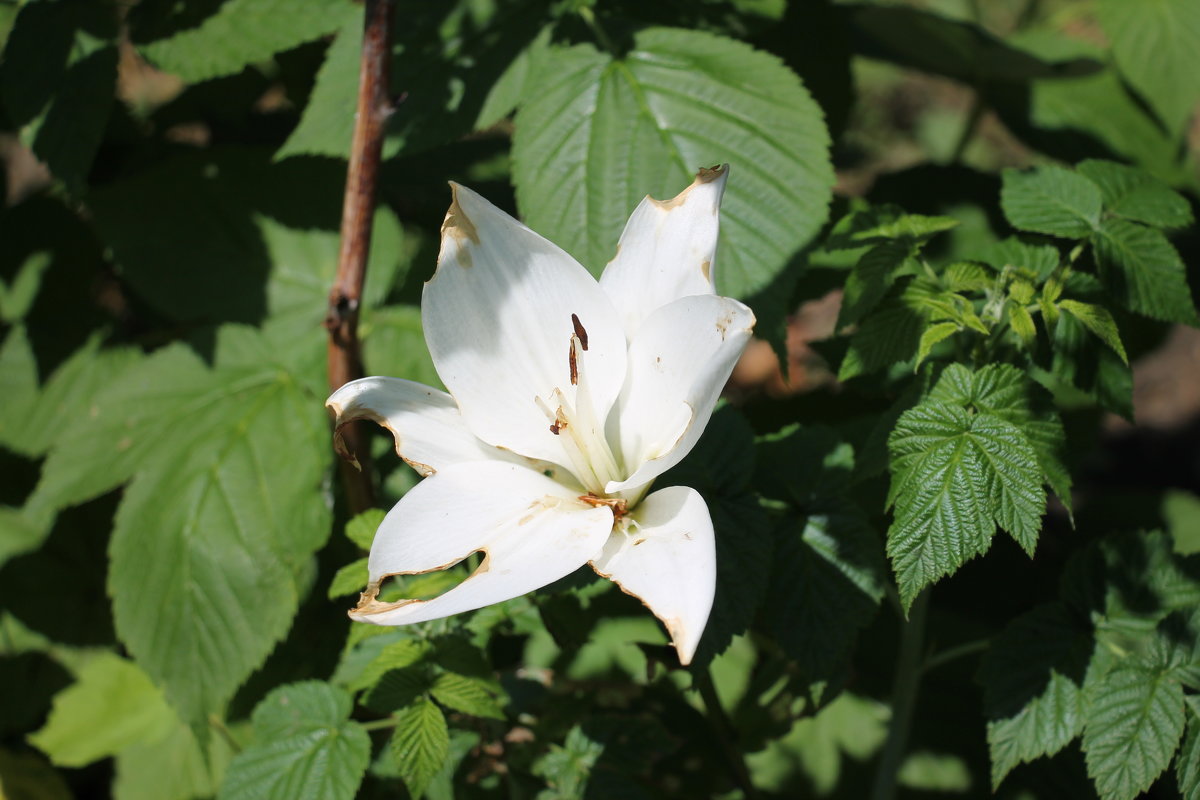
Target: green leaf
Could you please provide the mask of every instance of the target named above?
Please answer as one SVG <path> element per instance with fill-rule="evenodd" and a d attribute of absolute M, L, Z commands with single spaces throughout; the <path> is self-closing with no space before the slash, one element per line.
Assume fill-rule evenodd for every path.
<path fill-rule="evenodd" d="M 1100 22 L 1113 44 L 1113 52 L 1122 74 L 1148 102 L 1173 136 L 1179 138 L 1200 100 L 1200 7 L 1189 0 L 1147 0 L 1134 4 L 1117 0 L 1098 0 L 1096 10 Z"/>
<path fill-rule="evenodd" d="M 605 751 L 605 743 L 591 739 L 580 725 L 576 725 L 568 733 L 562 745 L 552 744 L 549 751 L 533 765 L 533 773 L 545 779 L 552 792 L 546 794 L 552 800 L 563 800 L 583 797 L 594 766 Z"/>
<path fill-rule="evenodd" d="M 25 420 L 35 406 L 38 395 L 38 370 L 35 356 L 24 325 L 19 324 L 10 329 L 0 349 L 0 390 L 5 398 L 6 413 L 0 417 L 0 445 L 18 452 L 25 450 L 22 446 L 25 435 Z"/>
<path fill-rule="evenodd" d="M 210 371 L 176 350 L 172 359 L 147 359 L 166 368 L 142 373 L 155 386 L 172 384 L 175 404 L 163 404 L 163 396 L 144 398 L 137 395 L 137 384 L 123 384 L 96 401 L 95 430 L 81 425 L 81 439 L 70 441 L 70 458 L 103 463 L 106 454 L 115 454 L 117 483 L 125 470 L 136 473 L 118 508 L 110 551 L 109 585 L 118 634 L 142 667 L 160 684 L 188 722 L 218 710 L 289 628 L 299 600 L 297 576 L 329 534 L 329 512 L 321 491 L 327 468 L 328 430 L 318 399 L 303 391 L 258 332 L 226 327 L 217 340 L 216 368 Z M 133 407 L 117 402 L 133 390 Z M 136 459 L 120 458 L 132 450 Z"/>
<path fill-rule="evenodd" d="M 911 360 L 918 352 L 921 336 L 926 327 L 929 313 L 921 304 L 921 297 L 925 291 L 915 280 L 900 289 L 894 288 L 889 294 L 862 323 L 851 338 L 850 345 L 839 368 L 838 379 L 842 381 Z"/>
<path fill-rule="evenodd" d="M 29 312 L 36 298 L 42 279 L 43 274 L 52 263 L 53 257 L 51 253 L 46 251 L 38 251 L 29 255 L 16 273 L 12 276 L 11 285 L 6 285 L 0 280 L 0 320 L 9 323 L 14 323 L 24 318 Z"/>
<path fill-rule="evenodd" d="M 1006 306 L 1008 313 L 1010 325 L 1027 349 L 1032 349 L 1036 346 L 1037 335 L 1036 326 L 1032 317 L 1024 305 L 1016 302 L 1011 302 Z"/>
<path fill-rule="evenodd" d="M 349 152 L 356 114 L 345 113 L 345 109 L 355 102 L 360 72 L 363 31 L 362 10 L 348 5 L 342 18 L 344 20 L 327 49 L 324 62 L 318 72 L 299 123 L 273 157 L 278 160 L 297 155 L 326 155 L 346 157 Z"/>
<path fill-rule="evenodd" d="M 1001 272 L 1012 267 L 1039 281 L 1045 280 L 1060 264 L 1060 253 L 1055 246 L 1048 244 L 1036 244 L 1019 237 L 1008 237 L 985 248 L 981 254 L 981 259 Z"/>
<path fill-rule="evenodd" d="M 62 766 L 79 767 L 118 753 L 134 743 L 154 741 L 166 735 L 179 722 L 161 692 L 137 666 L 115 654 L 104 652 L 87 661 L 78 672 L 77 682 L 55 696 L 53 708 L 45 726 L 29 736 L 30 742 L 47 754 L 53 763 Z"/>
<path fill-rule="evenodd" d="M 1176 758 L 1176 777 L 1180 792 L 1184 800 L 1200 800 L 1200 710 L 1194 702 L 1189 702 L 1187 718 L 1186 735 L 1181 748 Z"/>
<path fill-rule="evenodd" d="M 1086 160 L 1076 165 L 1076 170 L 1101 188 L 1106 212 L 1134 221 L 1161 228 L 1183 228 L 1192 224 L 1193 218 L 1190 205 L 1184 197 L 1170 188 L 1166 183 L 1144 171 L 1114 162 L 1098 160 Z"/>
<path fill-rule="evenodd" d="M 901 242 L 886 242 L 873 247 L 859 259 L 847 277 L 843 293 L 843 299 L 836 326 L 839 329 L 858 322 L 882 300 L 898 276 L 907 270 L 913 251 L 912 246 Z"/>
<path fill-rule="evenodd" d="M 442 384 L 426 345 L 421 320 L 420 309 L 414 306 L 396 305 L 379 308 L 364 314 L 361 329 L 365 361 L 370 373 L 404 378 L 441 389 Z"/>
<path fill-rule="evenodd" d="M 858 210 L 841 219 L 832 229 L 824 246 L 831 250 L 852 249 L 868 246 L 894 243 L 921 244 L 936 235 L 956 227 L 960 223 L 952 217 L 909 214 L 899 207 L 891 204 L 884 204 Z"/>
<path fill-rule="evenodd" d="M 248 65 L 269 60 L 274 54 L 320 37 L 337 29 L 350 11 L 346 0 L 311 0 L 298 6 L 288 0 L 228 0 L 198 26 L 180 31 L 169 37 L 141 45 L 140 53 L 161 69 L 179 76 L 189 82 L 198 82 L 236 73 Z"/>
<path fill-rule="evenodd" d="M 1086 178 L 1069 170 L 1052 166 L 1043 166 L 1024 172 L 1007 168 L 1003 173 L 1003 183 L 1001 193 L 1001 205 L 1008 221 L 1017 229 L 1076 239 L 1084 238 L 1098 228 L 1103 198 L 1098 187 Z"/>
<path fill-rule="evenodd" d="M 396 714 L 396 728 L 389 745 L 391 757 L 412 797 L 420 797 L 432 778 L 441 768 L 449 754 L 449 735 L 444 714 L 436 704 L 427 698 L 423 697 Z"/>
<path fill-rule="evenodd" d="M 234 754 L 231 743 L 223 736 L 210 736 L 207 754 L 201 748 L 191 727 L 177 720 L 173 729 L 163 738 L 149 742 L 143 741 L 126 748 L 116 755 L 113 800 L 189 800 L 216 795 L 225 771 Z"/>
<path fill-rule="evenodd" d="M 381 509 L 368 509 L 354 516 L 345 526 L 345 536 L 361 549 L 370 551 L 376 532 L 387 513 Z"/>
<path fill-rule="evenodd" d="M 992 785 L 994 790 L 1016 764 L 1056 753 L 1083 731 L 1084 706 L 1081 685 L 1091 646 L 1087 630 L 1080 629 L 1065 606 L 1056 604 L 1039 607 L 1017 618 L 992 642 L 981 663 L 979 677 L 984 689 L 984 709 L 988 718 L 987 735 L 992 765 Z"/>
<path fill-rule="evenodd" d="M 75 796 L 59 772 L 54 769 L 34 752 L 13 753 L 0 749 L 0 791 L 4 792 L 5 800 L 71 800 Z"/>
<path fill-rule="evenodd" d="M 861 514 L 847 508 L 836 512 L 805 517 L 790 515 L 778 526 L 765 614 L 767 625 L 785 652 L 798 663 L 809 680 L 826 679 L 846 657 L 860 630 L 871 621 L 883 596 L 883 565 L 880 558 L 878 537 Z"/>
<path fill-rule="evenodd" d="M 1104 221 L 1092 240 L 1105 288 L 1130 310 L 1164 321 L 1195 324 L 1197 316 L 1186 277 L 1186 269 L 1178 253 L 1161 231 L 1119 219 L 1109 219 Z"/>
<path fill-rule="evenodd" d="M 1128 364 L 1128 359 L 1125 351 L 1114 319 L 1109 311 L 1104 307 L 1068 299 L 1063 299 L 1058 304 L 1058 308 L 1072 315 L 1113 350 L 1121 359 L 1123 363 Z"/>
<path fill-rule="evenodd" d="M 1018 427 L 988 412 L 969 415 L 964 409 L 930 400 L 902 414 L 889 440 L 893 480 L 888 501 L 895 503 L 895 519 L 888 533 L 887 551 L 900 584 L 901 598 L 907 608 L 921 588 L 956 570 L 969 559 L 988 550 L 996 524 L 1007 530 L 1032 556 L 1046 499 L 1036 453 Z"/>
<path fill-rule="evenodd" d="M 1179 683 L 1168 678 L 1162 673 L 1130 665 L 1121 665 L 1112 670 L 1093 688 L 1089 688 L 1082 748 L 1086 756 L 1088 772 L 1103 800 L 1130 800 L 1147 789 L 1167 767 L 1183 733 L 1183 691 Z"/>
<path fill-rule="evenodd" d="M 326 594 L 331 601 L 348 595 L 352 595 L 363 591 L 369 581 L 368 558 L 364 557 L 340 568 L 331 581 Z"/>
<path fill-rule="evenodd" d="M 475 716 L 503 720 L 505 717 L 501 702 L 497 699 L 495 690 L 489 681 L 450 672 L 446 672 L 437 677 L 430 691 L 436 700 L 444 705 L 457 711 Z"/>
<path fill-rule="evenodd" d="M 387 644 L 368 664 L 363 671 L 349 686 L 352 691 L 374 686 L 385 674 L 391 671 L 407 668 L 417 664 L 426 658 L 430 651 L 430 644 L 413 638 Z"/>
<path fill-rule="evenodd" d="M 931 326 L 923 332 L 920 339 L 916 358 L 914 364 L 914 370 L 916 370 L 937 344 L 952 336 L 960 330 L 958 324 L 951 322 L 942 322 Z"/>
<path fill-rule="evenodd" d="M 596 275 L 612 256 L 627 216 L 646 193 L 669 199 L 690 183 L 697 168 L 727 162 L 732 170 L 722 210 L 722 238 L 716 280 L 719 293 L 743 298 L 769 286 L 800 247 L 812 239 L 826 217 L 833 177 L 828 155 L 829 139 L 819 110 L 796 76 L 775 58 L 736 41 L 705 32 L 652 27 L 635 34 L 632 50 L 615 60 L 586 44 L 549 53 L 528 102 L 517 112 L 513 154 L 518 205 L 527 223 L 574 255 Z"/>
<path fill-rule="evenodd" d="M 370 756 L 370 740 L 366 731 L 349 717 L 352 707 L 351 697 L 344 691 L 318 680 L 280 686 L 265 697 L 252 712 L 255 740 L 232 760 L 218 796 L 219 800 L 240 800 L 252 798 L 267 800 L 350 800 L 355 797 Z"/>

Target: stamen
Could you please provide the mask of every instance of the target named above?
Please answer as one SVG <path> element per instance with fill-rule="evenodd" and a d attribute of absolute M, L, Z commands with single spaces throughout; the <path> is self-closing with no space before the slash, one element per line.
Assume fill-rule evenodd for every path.
<path fill-rule="evenodd" d="M 578 366 L 576 348 L 576 342 L 581 340 L 576 336 L 572 336 L 569 348 L 569 365 L 570 381 L 572 385 L 578 385 Z"/>
<path fill-rule="evenodd" d="M 588 336 L 586 331 L 576 314 L 572 313 L 571 317 L 575 335 L 580 341 L 583 351 L 588 351 Z"/>

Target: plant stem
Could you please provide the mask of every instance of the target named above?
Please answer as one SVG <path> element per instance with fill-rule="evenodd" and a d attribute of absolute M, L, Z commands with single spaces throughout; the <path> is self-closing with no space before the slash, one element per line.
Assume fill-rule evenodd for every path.
<path fill-rule="evenodd" d="M 240 753 L 242 749 L 240 745 L 223 721 L 216 714 L 210 714 L 209 719 L 210 727 L 214 729 L 224 739 L 231 749 L 234 754 Z"/>
<path fill-rule="evenodd" d="M 579 15 L 591 30 L 602 48 L 611 54 L 616 54 L 617 50 L 614 44 L 605 31 L 599 24 L 591 8 L 587 6 L 583 6 L 578 9 Z"/>
<path fill-rule="evenodd" d="M 980 639 L 950 648 L 935 654 L 926 660 L 921 669 L 922 673 L 928 672 L 954 660 L 986 651 L 990 646 L 990 639 Z"/>
<path fill-rule="evenodd" d="M 397 723 L 397 718 L 393 716 L 386 718 L 360 723 L 362 729 L 368 731 L 380 730 L 395 727 Z"/>
<path fill-rule="evenodd" d="M 330 389 L 334 390 L 364 374 L 357 326 L 370 244 L 386 119 L 394 111 L 389 90 L 391 35 L 394 0 L 366 0 L 358 101 L 345 189 L 341 230 L 341 243 L 336 277 L 330 291 L 325 326 L 329 332 L 328 373 Z M 357 457 L 360 466 L 358 470 L 348 461 L 341 462 L 341 472 L 351 512 L 357 513 L 374 505 L 374 495 L 366 437 L 360 422 L 349 424 L 342 432 L 348 452 Z"/>
<path fill-rule="evenodd" d="M 983 99 L 983 93 L 981 87 L 976 87 L 974 97 L 961 133 L 950 158 L 950 164 L 957 164 L 961 162 L 962 158 L 974 135 L 985 110 Z"/>
<path fill-rule="evenodd" d="M 892 697 L 892 716 L 886 741 L 880 759 L 870 800 L 892 800 L 896 791 L 896 779 L 906 747 L 921 674 L 921 652 L 923 648 L 929 590 L 925 589 L 919 594 L 911 606 L 908 620 L 903 627 L 897 661 L 897 669 Z"/>
<path fill-rule="evenodd" d="M 725 712 L 715 689 L 710 670 L 707 668 L 693 672 L 695 682 L 705 706 L 709 721 L 717 740 L 720 745 L 735 783 L 742 789 L 744 796 L 750 800 L 757 800 L 760 795 L 750 779 L 749 771 L 740 750 L 736 747 L 735 740 L 736 736 L 731 722 Z"/>

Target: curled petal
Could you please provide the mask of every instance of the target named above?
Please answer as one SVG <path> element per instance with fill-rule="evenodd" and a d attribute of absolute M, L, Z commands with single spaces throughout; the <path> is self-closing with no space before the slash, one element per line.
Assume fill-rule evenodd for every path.
<path fill-rule="evenodd" d="M 640 599 L 665 624 L 684 666 L 691 661 L 708 619 L 715 595 L 716 561 L 714 531 L 706 503 L 696 491 L 688 487 L 676 486 L 653 492 L 622 522 L 622 529 L 613 532 L 599 557 L 590 562 L 597 573 L 616 582 L 624 591 Z"/>
<path fill-rule="evenodd" d="M 347 383 L 331 395 L 326 404 L 335 414 L 335 447 L 343 456 L 347 456 L 340 431 L 345 424 L 358 419 L 370 419 L 388 429 L 393 435 L 397 453 L 424 477 L 455 463 L 493 459 L 507 459 L 507 454 L 482 442 L 467 428 L 452 397 L 448 394 L 416 382 L 386 377 L 367 377 Z"/>
<path fill-rule="evenodd" d="M 728 165 L 701 170 L 692 184 L 672 200 L 659 201 L 647 196 L 632 214 L 620 239 L 617 254 L 604 270 L 600 284 L 619 311 L 627 335 L 631 341 L 643 322 L 653 311 L 679 298 L 692 295 L 714 294 L 713 270 L 718 239 L 718 213 L 728 174 Z"/>
<path fill-rule="evenodd" d="M 749 307 L 731 298 L 709 295 L 680 298 L 649 315 L 629 348 L 628 376 L 619 401 L 618 412 L 609 421 L 619 429 L 609 432 L 620 441 L 627 469 L 633 472 L 627 480 L 607 483 L 606 491 L 610 493 L 633 490 L 646 484 L 683 459 L 698 440 L 732 370 L 750 338 L 755 319 Z"/>
<path fill-rule="evenodd" d="M 518 465 L 489 461 L 456 464 L 442 470 L 411 489 L 389 513 L 377 532 L 369 559 L 370 586 L 350 615 L 353 619 L 383 625 L 398 625 L 430 620 L 478 608 L 525 594 L 563 577 L 599 554 L 614 523 L 610 508 L 585 505 L 570 490 L 538 472 Z M 445 593 L 430 600 L 409 599 L 386 603 L 375 599 L 383 579 L 391 575 L 425 573 L 449 568 L 474 553 L 484 553 L 484 561 L 467 580 Z"/>
<path fill-rule="evenodd" d="M 454 185 L 454 200 L 444 222 L 438 269 L 423 291 L 422 318 L 427 341 L 437 372 L 458 403 L 468 427 L 485 442 L 531 457 L 560 464 L 571 463 L 560 438 L 549 430 L 554 419 L 544 409 L 558 389 L 573 408 L 579 405 L 576 369 L 587 368 L 591 390 L 590 405 L 599 419 L 604 419 L 615 401 L 626 371 L 626 338 L 611 302 L 587 271 L 565 252 L 468 189 Z M 587 344 L 572 351 L 573 335 Z"/>

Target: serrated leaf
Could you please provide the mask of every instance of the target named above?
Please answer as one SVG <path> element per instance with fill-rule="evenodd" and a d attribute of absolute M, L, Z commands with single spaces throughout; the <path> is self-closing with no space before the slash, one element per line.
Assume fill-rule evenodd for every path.
<path fill-rule="evenodd" d="M 183 30 L 167 38 L 140 45 L 140 53 L 161 69 L 179 76 L 189 82 L 198 82 L 239 72 L 248 65 L 270 59 L 274 54 L 320 37 L 337 29 L 349 12 L 347 0 L 314 0 L 298 5 L 288 0 L 228 0 L 198 26 Z"/>
<path fill-rule="evenodd" d="M 330 600 L 362 592 L 369 581 L 368 558 L 363 557 L 340 568 L 331 581 L 326 594 Z"/>
<path fill-rule="evenodd" d="M 819 109 L 794 74 L 773 57 L 736 41 L 705 32 L 652 27 L 635 34 L 632 49 L 616 60 L 587 45 L 555 50 L 546 58 L 540 78 L 517 115 L 513 155 L 518 205 L 527 224 L 576 256 L 595 275 L 613 255 L 626 218 L 645 194 L 668 199 L 690 183 L 697 168 L 727 162 L 733 166 L 723 206 L 716 282 L 720 294 L 744 298 L 770 285 L 798 249 L 812 238 L 826 217 L 833 177 L 828 154 L 829 139 Z"/>
<path fill-rule="evenodd" d="M 912 254 L 912 246 L 901 242 L 886 242 L 873 247 L 859 259 L 847 277 L 843 292 L 843 298 L 836 325 L 838 329 L 857 322 L 877 305 L 891 287 Z"/>
<path fill-rule="evenodd" d="M 420 797 L 434 775 L 440 770 L 448 755 L 449 747 L 449 736 L 445 718 L 439 707 L 428 698 L 422 697 L 410 706 L 397 713 L 395 731 L 389 745 L 391 757 L 412 797 Z"/>
<path fill-rule="evenodd" d="M 362 701 L 365 706 L 381 713 L 389 713 L 408 706 L 429 692 L 432 687 L 434 679 L 428 664 L 418 663 L 410 666 L 387 670 L 364 695 Z"/>
<path fill-rule="evenodd" d="M 386 514 L 383 509 L 367 509 L 353 517 L 345 526 L 345 536 L 361 549 L 369 551 L 373 542 L 376 533 Z"/>
<path fill-rule="evenodd" d="M 299 122 L 273 157 L 277 160 L 298 155 L 320 155 L 346 157 L 349 152 L 356 114 L 344 112 L 355 101 L 360 72 L 363 30 L 362 11 L 347 5 L 341 26 L 333 36 L 315 80 Z"/>
<path fill-rule="evenodd" d="M 919 341 L 914 367 L 914 372 L 930 353 L 934 346 L 958 332 L 960 327 L 954 322 L 941 322 L 931 326 L 923 332 Z"/>
<path fill-rule="evenodd" d="M 801 666 L 809 680 L 826 679 L 846 656 L 859 631 L 870 622 L 883 595 L 883 566 L 879 557 L 878 537 L 860 514 L 847 508 L 833 513 L 804 517 L 791 515 L 778 526 L 768 595 L 764 614 L 768 626 L 784 651 Z"/>
<path fill-rule="evenodd" d="M 1010 326 L 1028 349 L 1032 349 L 1036 346 L 1037 335 L 1036 326 L 1028 310 L 1022 305 L 1018 303 L 1008 303 L 1007 308 Z"/>
<path fill-rule="evenodd" d="M 928 314 L 916 301 L 920 290 L 914 289 L 912 281 L 902 289 L 894 289 L 863 322 L 851 338 L 849 348 L 839 367 L 838 380 L 843 381 L 911 360 L 916 354 L 922 333 L 926 327 Z"/>
<path fill-rule="evenodd" d="M 1188 0 L 1147 0 L 1134 4 L 1117 0 L 1098 0 L 1096 10 L 1099 21 L 1113 44 L 1113 54 L 1123 75 L 1150 104 L 1171 134 L 1178 137 L 1195 111 L 1200 97 L 1200 7 Z"/>
<path fill-rule="evenodd" d="M 921 588 L 954 571 L 971 558 L 988 550 L 996 524 L 1008 532 L 1032 555 L 1046 499 L 1042 486 L 1042 473 L 1032 446 L 1016 426 L 990 413 L 968 414 L 964 409 L 929 400 L 902 414 L 889 440 L 893 478 L 888 501 L 895 504 L 895 519 L 888 533 L 887 550 L 899 583 L 902 602 L 908 606 Z"/>
<path fill-rule="evenodd" d="M 984 267 L 976 263 L 960 261 L 947 266 L 941 276 L 941 281 L 946 288 L 953 292 L 973 292 L 984 291 L 994 283 L 994 275 Z"/>
<path fill-rule="evenodd" d="M 552 792 L 548 795 L 553 800 L 561 800 L 583 796 L 593 769 L 604 752 L 605 743 L 591 739 L 581 726 L 576 725 L 568 733 L 562 745 L 552 744 L 549 751 L 533 764 L 533 773 L 545 779 Z"/>
<path fill-rule="evenodd" d="M 1095 305 L 1064 298 L 1058 304 L 1059 309 L 1070 314 L 1077 319 L 1089 330 L 1099 338 L 1115 352 L 1121 359 L 1123 363 L 1128 364 L 1128 359 L 1119 335 L 1116 323 L 1108 309 Z"/>
<path fill-rule="evenodd" d="M 1147 789 L 1167 767 L 1183 733 L 1183 693 L 1181 685 L 1160 673 L 1129 665 L 1121 665 L 1112 670 L 1088 693 L 1082 748 L 1085 754 L 1089 774 L 1103 800 L 1130 800 Z"/>
<path fill-rule="evenodd" d="M 29 735 L 29 741 L 48 755 L 53 763 L 63 766 L 79 767 L 118 753 L 130 745 L 143 741 L 153 741 L 166 735 L 179 721 L 167 704 L 160 690 L 154 686 L 144 672 L 131 662 L 107 651 L 87 661 L 78 672 L 76 682 L 55 696 L 50 716 L 43 728 Z"/>
<path fill-rule="evenodd" d="M 1037 280 L 1046 280 L 1058 266 L 1061 258 L 1058 248 L 1049 244 L 1036 244 L 1019 237 L 1009 237 L 984 248 L 979 257 L 999 271 L 1014 268 Z"/>
<path fill-rule="evenodd" d="M 430 653 L 430 645 L 426 642 L 415 639 L 405 639 L 387 645 L 369 662 L 362 673 L 347 687 L 354 691 L 373 686 L 389 671 L 407 668 L 421 662 Z"/>
<path fill-rule="evenodd" d="M 489 682 L 481 679 L 450 672 L 446 672 L 437 677 L 430 691 L 434 699 L 446 706 L 460 712 L 475 716 L 503 720 L 505 717 L 502 706 Z"/>
<path fill-rule="evenodd" d="M 1018 229 L 1074 239 L 1085 238 L 1099 226 L 1102 203 L 1100 189 L 1085 177 L 1063 168 L 1051 166 L 1042 166 L 1026 172 L 1006 168 L 1002 176 L 1001 205 L 1008 222 Z"/>
<path fill-rule="evenodd" d="M 1194 324 L 1198 318 L 1186 278 L 1186 269 L 1177 251 L 1161 231 L 1119 219 L 1106 219 L 1092 239 L 1105 288 L 1129 309 L 1159 320 Z"/>
<path fill-rule="evenodd" d="M 853 249 L 880 244 L 900 244 L 917 245 L 940 233 L 958 226 L 959 222 L 951 217 L 908 214 L 900 207 L 889 204 L 882 204 L 856 211 L 839 220 L 834 226 L 823 246 L 830 250 Z"/>
<path fill-rule="evenodd" d="M 370 757 L 370 738 L 361 725 L 348 719 L 353 705 L 346 691 L 319 681 L 309 681 L 277 687 L 257 705 L 252 716 L 255 740 L 234 758 L 230 764 L 218 796 L 222 800 L 351 800 L 356 794 Z"/>
<path fill-rule="evenodd" d="M 1187 714 L 1186 734 L 1181 748 L 1176 757 L 1176 778 L 1183 800 L 1200 800 L 1200 711 L 1194 703 L 1189 703 L 1190 713 Z"/>
<path fill-rule="evenodd" d="M 1115 162 L 1099 160 L 1086 160 L 1076 165 L 1076 170 L 1088 178 L 1100 188 L 1103 196 L 1105 211 L 1130 220 L 1161 228 L 1183 228 L 1192 224 L 1193 216 L 1188 201 L 1164 182 L 1144 171 Z"/>
<path fill-rule="evenodd" d="M 1014 766 L 1060 750 L 1083 730 L 1084 699 L 1081 687 L 1091 645 L 1086 629 L 1081 629 L 1064 606 L 1056 604 L 1040 607 L 1017 618 L 992 642 L 981 663 L 979 677 L 984 689 L 984 708 L 988 718 L 987 735 L 992 765 L 992 785 L 994 790 Z"/>
<path fill-rule="evenodd" d="M 142 667 L 160 684 L 186 721 L 195 721 L 220 708 L 289 628 L 298 602 L 297 574 L 328 536 L 329 509 L 320 491 L 326 470 L 327 425 L 316 399 L 301 389 L 257 332 L 224 328 L 218 337 L 216 367 L 211 371 L 177 350 L 171 358 L 143 361 L 163 368 L 139 373 L 154 386 L 171 383 L 174 394 L 140 397 L 137 384 L 123 384 L 96 401 L 95 429 L 81 425 L 82 441 L 72 440 L 69 459 L 79 459 L 81 451 L 102 464 L 106 454 L 116 454 L 115 483 L 134 473 L 117 513 L 111 546 L 108 582 L 118 634 Z M 65 492 L 78 494 L 78 483 L 69 481 Z M 119 399 L 132 395 L 132 408 L 120 405 Z M 54 477 L 48 460 L 44 484 Z M 85 474 L 85 488 L 96 489 Z"/>

